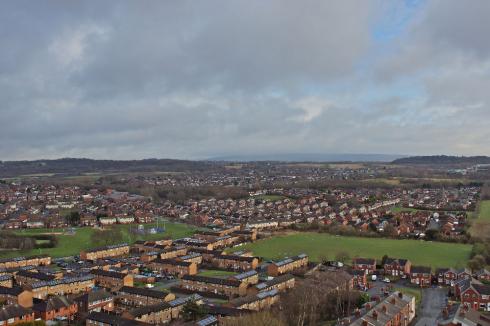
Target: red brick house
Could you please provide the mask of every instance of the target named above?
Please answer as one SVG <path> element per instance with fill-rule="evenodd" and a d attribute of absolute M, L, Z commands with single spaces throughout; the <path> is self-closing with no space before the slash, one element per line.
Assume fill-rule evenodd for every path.
<path fill-rule="evenodd" d="M 40 318 L 45 321 L 58 320 L 74 320 L 75 316 L 78 311 L 78 305 L 72 300 L 64 296 L 52 296 L 43 301 L 39 303 L 34 304 L 33 309 L 36 318 Z"/>
<path fill-rule="evenodd" d="M 397 276 L 409 275 L 411 270 L 411 263 L 408 259 L 387 258 L 383 266 L 386 275 Z"/>
<path fill-rule="evenodd" d="M 352 268 L 355 270 L 367 271 L 368 274 L 373 274 L 376 269 L 376 259 L 366 258 L 354 258 Z"/>
<path fill-rule="evenodd" d="M 358 288 L 363 289 L 367 288 L 368 285 L 367 270 L 352 270 L 350 274 L 354 276 L 353 283 L 354 287 Z"/>
<path fill-rule="evenodd" d="M 487 269 L 483 269 L 475 273 L 476 278 L 481 281 L 485 281 L 490 282 L 490 271 L 486 270 Z"/>
<path fill-rule="evenodd" d="M 413 266 L 411 269 L 410 275 L 410 279 L 411 283 L 417 285 L 421 287 L 427 287 L 431 285 L 432 276 L 431 273 L 431 269 L 430 267 L 422 266 Z"/>
<path fill-rule="evenodd" d="M 3 306 L 0 310 L 0 326 L 7 326 L 34 321 L 35 317 L 34 313 L 31 308 L 26 308 L 16 304 L 12 305 Z"/>
<path fill-rule="evenodd" d="M 460 299 L 463 305 L 472 309 L 479 310 L 490 311 L 490 285 L 471 283 L 470 286 L 462 290 L 460 294 Z"/>

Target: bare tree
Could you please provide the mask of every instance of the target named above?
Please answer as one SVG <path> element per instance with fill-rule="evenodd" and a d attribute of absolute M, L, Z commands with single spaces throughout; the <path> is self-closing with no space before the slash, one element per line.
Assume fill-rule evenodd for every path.
<path fill-rule="evenodd" d="M 250 314 L 239 317 L 230 318 L 224 319 L 221 325 L 226 326 L 248 326 L 252 325 L 261 326 L 287 326 L 284 322 L 278 318 L 271 312 L 267 311 Z"/>

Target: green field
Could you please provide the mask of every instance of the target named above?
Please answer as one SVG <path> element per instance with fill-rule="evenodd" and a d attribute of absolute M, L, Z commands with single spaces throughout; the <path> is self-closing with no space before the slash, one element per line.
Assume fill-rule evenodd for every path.
<path fill-rule="evenodd" d="M 490 200 L 482 200 L 479 206 L 477 220 L 473 221 L 472 225 L 470 229 L 470 233 L 473 237 L 485 240 L 490 238 Z"/>
<path fill-rule="evenodd" d="M 271 259 L 281 258 L 298 254 L 303 252 L 309 255 L 313 261 L 318 261 L 322 255 L 332 260 L 339 251 L 347 251 L 351 257 L 364 257 L 381 259 L 386 254 L 392 257 L 410 259 L 414 265 L 424 265 L 434 267 L 465 267 L 470 254 L 471 245 L 436 242 L 429 242 L 417 240 L 399 240 L 375 238 L 347 237 L 316 233 L 297 233 L 291 235 L 274 237 L 243 246 L 236 250 L 250 249 L 256 255 Z"/>
<path fill-rule="evenodd" d="M 76 228 L 76 235 L 65 235 L 63 229 L 31 229 L 18 231 L 15 233 L 29 235 L 37 234 L 60 233 L 57 236 L 59 242 L 56 248 L 36 249 L 25 251 L 6 251 L 0 252 L 0 258 L 15 257 L 25 255 L 49 254 L 53 257 L 60 257 L 80 254 L 81 250 L 93 248 L 94 246 L 91 242 L 91 236 L 96 230 L 87 226 L 83 228 Z M 192 235 L 196 228 L 186 224 L 165 222 L 166 232 L 157 234 L 149 234 L 142 236 L 135 237 L 130 235 L 129 231 L 130 227 L 136 227 L 136 224 L 130 225 L 118 225 L 114 227 L 122 229 L 125 242 L 132 243 L 137 240 L 155 240 L 165 238 L 163 237 L 179 238 Z M 157 224 L 146 224 L 145 227 L 151 227 Z"/>
<path fill-rule="evenodd" d="M 393 213 L 404 212 L 415 212 L 419 211 L 418 209 L 406 207 L 396 206 L 395 206 L 391 208 L 391 210 Z"/>
<path fill-rule="evenodd" d="M 236 273 L 234 272 L 218 270 L 203 270 L 198 273 L 199 276 L 215 277 L 222 278 L 226 278 L 233 275 L 236 275 Z"/>
<path fill-rule="evenodd" d="M 287 198 L 287 197 L 279 195 L 258 195 L 260 196 L 255 196 L 252 198 L 259 200 L 270 201 L 274 201 L 283 200 Z"/>

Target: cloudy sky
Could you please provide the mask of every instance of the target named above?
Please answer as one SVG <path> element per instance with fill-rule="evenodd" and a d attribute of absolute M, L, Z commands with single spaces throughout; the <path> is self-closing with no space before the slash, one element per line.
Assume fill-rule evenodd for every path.
<path fill-rule="evenodd" d="M 307 0 L 137 1 L 30 1 L 8 0 L 0 2 L 0 160 L 72 157 L 127 159 L 134 158 L 203 158 L 221 155 L 283 153 L 350 153 L 490 155 L 490 0 L 351 0 L 311 1 Z"/>

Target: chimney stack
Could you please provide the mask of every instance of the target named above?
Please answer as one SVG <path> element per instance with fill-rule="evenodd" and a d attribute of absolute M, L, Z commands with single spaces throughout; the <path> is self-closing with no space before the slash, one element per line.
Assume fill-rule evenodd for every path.
<path fill-rule="evenodd" d="M 373 319 L 377 320 L 378 318 L 378 313 L 375 309 L 372 314 Z"/>
<path fill-rule="evenodd" d="M 401 300 L 403 297 L 403 293 L 402 292 L 398 292 L 398 296 Z"/>

